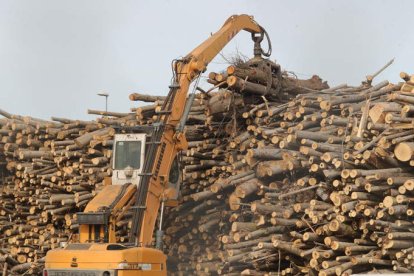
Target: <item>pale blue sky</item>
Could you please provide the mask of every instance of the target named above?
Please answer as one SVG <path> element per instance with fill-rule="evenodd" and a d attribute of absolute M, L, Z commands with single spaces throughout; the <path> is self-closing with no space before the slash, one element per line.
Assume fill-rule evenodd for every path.
<path fill-rule="evenodd" d="M 399 71 L 413 73 L 414 55 L 414 37 L 411 33 L 414 1 L 405 0 L 391 1 L 358 0 L 338 1 L 327 0 L 261 1 L 212 0 L 208 1 L 175 0 L 153 1 L 107 1 L 103 0 L 75 1 L 38 0 L 34 1 L 10 0 L 0 0 L 0 107 L 10 112 L 44 118 L 55 116 L 84 119 L 93 117 L 85 113 L 88 108 L 104 109 L 104 99 L 98 97 L 95 93 L 106 92 L 110 94 L 109 110 L 127 112 L 134 104 L 127 99 L 130 92 L 166 94 L 171 76 L 170 63 L 172 59 L 186 54 L 219 28 L 231 14 L 250 13 L 269 32 L 273 46 L 273 54 L 271 58 L 281 64 L 283 69 L 294 71 L 303 79 L 317 73 L 332 86 L 341 83 L 358 84 L 366 75 L 374 72 L 392 58 L 396 58 L 395 63 L 378 78 L 398 81 Z M 242 33 L 224 49 L 224 56 L 230 56 L 237 51 L 250 56 L 252 52 L 249 33 Z M 227 67 L 222 58 L 218 58 L 209 66 L 209 71 L 220 70 Z"/>

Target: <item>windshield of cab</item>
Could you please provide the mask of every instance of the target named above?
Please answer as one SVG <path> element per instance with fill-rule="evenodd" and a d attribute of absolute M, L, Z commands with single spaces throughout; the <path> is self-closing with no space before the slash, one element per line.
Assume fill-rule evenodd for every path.
<path fill-rule="evenodd" d="M 141 141 L 117 141 L 115 147 L 115 151 L 114 170 L 120 170 L 124 169 L 129 166 L 135 169 L 139 169 L 141 162 L 140 158 L 141 156 Z"/>

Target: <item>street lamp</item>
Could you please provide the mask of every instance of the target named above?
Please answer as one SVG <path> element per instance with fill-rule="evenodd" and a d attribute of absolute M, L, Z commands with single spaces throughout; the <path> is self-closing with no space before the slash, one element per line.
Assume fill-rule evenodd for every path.
<path fill-rule="evenodd" d="M 100 96 L 105 97 L 105 112 L 107 112 L 108 106 L 108 100 L 109 94 L 105 93 L 99 93 L 96 95 Z"/>

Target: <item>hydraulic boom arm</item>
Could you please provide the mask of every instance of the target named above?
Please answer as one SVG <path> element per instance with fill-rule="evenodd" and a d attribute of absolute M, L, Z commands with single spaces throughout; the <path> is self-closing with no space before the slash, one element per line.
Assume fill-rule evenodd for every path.
<path fill-rule="evenodd" d="M 184 114 L 186 103 L 186 99 L 190 85 L 206 68 L 211 61 L 238 32 L 242 29 L 252 33 L 252 38 L 255 43 L 254 53 L 257 58 L 263 55 L 267 56 L 271 53 L 264 53 L 259 45 L 265 33 L 264 29 L 254 21 L 252 17 L 247 15 L 232 15 L 219 30 L 182 59 L 174 61 L 174 76 L 170 91 L 154 126 L 154 130 L 151 136 L 151 140 L 148 145 L 147 155 L 137 192 L 134 209 L 133 222 L 130 241 L 148 247 L 151 243 L 157 216 L 161 203 L 169 199 L 172 191 L 168 188 L 170 170 L 176 156 L 179 151 L 187 148 L 187 142 L 181 128 L 177 128 Z"/>

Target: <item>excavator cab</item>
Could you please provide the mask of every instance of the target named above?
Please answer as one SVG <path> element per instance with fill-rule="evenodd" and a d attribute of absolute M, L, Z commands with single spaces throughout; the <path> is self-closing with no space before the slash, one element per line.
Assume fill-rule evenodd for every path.
<path fill-rule="evenodd" d="M 138 187 L 145 160 L 146 141 L 149 136 L 147 133 L 129 133 L 127 134 L 116 134 L 114 138 L 113 154 L 112 167 L 113 171 L 111 181 L 113 185 L 117 185 L 132 184 Z M 170 191 L 169 198 L 170 199 L 167 203 L 167 206 L 175 206 L 177 200 L 179 196 L 180 185 L 182 178 L 182 172 L 179 166 L 178 155 L 172 163 L 169 175 L 168 183 L 168 187 Z"/>
<path fill-rule="evenodd" d="M 135 185 L 139 185 L 140 174 L 142 170 L 144 162 L 145 155 L 146 133 L 131 133 L 129 134 L 116 134 L 114 139 L 113 154 L 112 167 L 113 171 L 112 178 L 112 185 L 123 185 L 129 183 Z"/>

